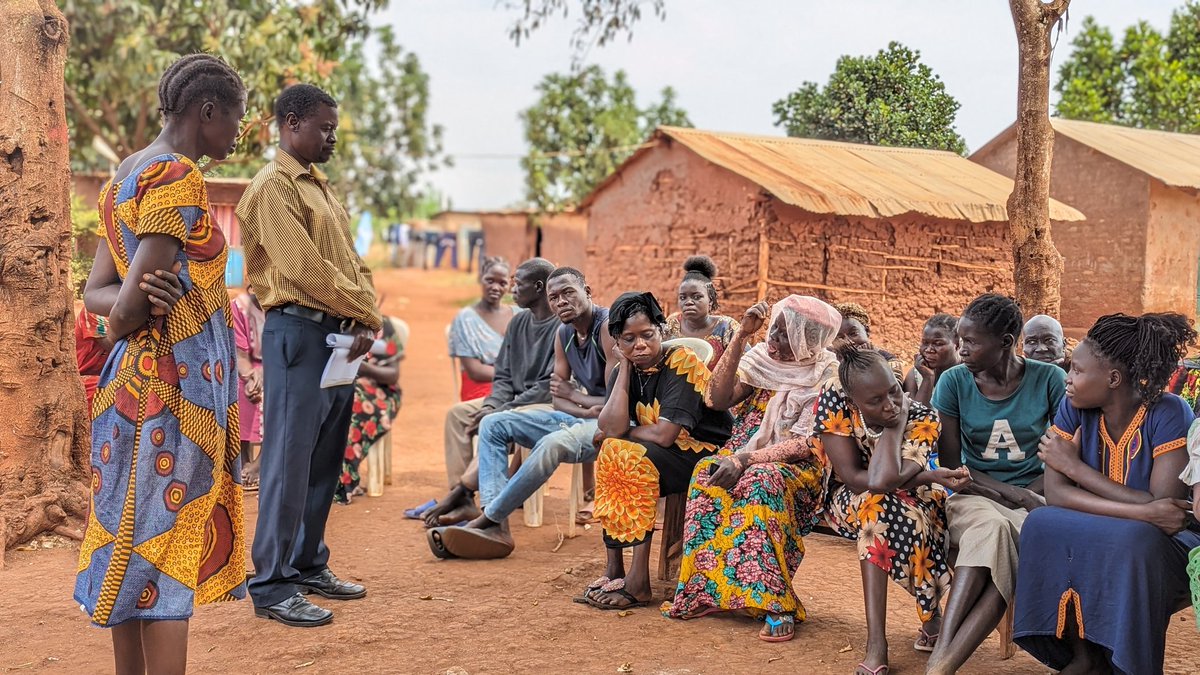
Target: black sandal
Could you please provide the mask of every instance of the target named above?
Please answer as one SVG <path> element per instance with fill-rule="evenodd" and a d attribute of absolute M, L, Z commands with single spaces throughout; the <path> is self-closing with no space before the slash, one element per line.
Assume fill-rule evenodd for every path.
<path fill-rule="evenodd" d="M 648 606 L 652 600 L 639 600 L 627 591 L 623 589 L 612 590 L 606 593 L 614 593 L 629 601 L 629 604 L 623 605 L 613 605 L 597 602 L 594 597 L 588 597 L 587 604 L 602 611 L 621 610 L 633 609 Z"/>

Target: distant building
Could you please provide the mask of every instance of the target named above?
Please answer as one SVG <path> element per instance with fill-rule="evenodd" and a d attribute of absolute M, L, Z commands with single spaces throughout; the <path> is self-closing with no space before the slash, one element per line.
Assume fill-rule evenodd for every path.
<path fill-rule="evenodd" d="M 1005 203 L 1012 189 L 1011 180 L 953 153 L 662 127 L 580 205 L 588 219 L 587 247 L 589 283 L 600 300 L 607 302 L 626 290 L 651 290 L 667 305 L 673 307 L 684 258 L 695 253 L 711 255 L 721 270 L 718 284 L 724 295 L 722 312 L 737 316 L 754 302 L 800 292 L 832 301 L 856 301 L 871 311 L 874 337 L 885 347 L 908 350 L 915 346 L 924 319 L 937 312 L 959 313 L 978 293 L 1012 291 L 1012 260 Z M 1081 213 L 1056 202 L 1051 205 L 1052 218 L 1080 221 Z"/>
<path fill-rule="evenodd" d="M 1196 317 L 1200 300 L 1197 283 L 1200 248 L 1200 136 L 1052 118 L 1055 133 L 1050 190 L 1052 196 L 1081 210 L 1088 218 L 1083 222 L 1057 222 L 1052 229 L 1053 240 L 1064 259 L 1061 321 L 1070 334 L 1083 334 L 1100 315 L 1119 311 L 1134 314 L 1152 311 L 1176 311 Z M 1010 127 L 972 155 L 971 160 L 1010 177 L 1014 174 L 1016 146 L 1015 127 Z"/>

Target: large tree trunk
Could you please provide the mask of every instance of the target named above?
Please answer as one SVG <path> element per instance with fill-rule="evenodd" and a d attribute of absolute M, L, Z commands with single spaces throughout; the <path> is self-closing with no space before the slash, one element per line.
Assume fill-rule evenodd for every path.
<path fill-rule="evenodd" d="M 68 134 L 64 103 L 64 69 L 68 39 L 67 24 L 53 0 L 3 0 L 0 9 L 0 97 L 0 414 L 5 418 L 0 427 L 0 566 L 4 549 L 68 524 L 69 519 L 85 516 L 88 505 L 86 483 L 89 443 L 89 422 L 74 353 L 74 315 L 69 270 L 72 247 L 69 202 Z"/>
<path fill-rule="evenodd" d="M 1052 31 L 1067 9 L 1070 0 L 1054 0 L 1048 3 L 1037 0 L 1009 0 L 1016 31 L 1019 51 L 1018 109 L 1016 126 L 1017 150 L 1014 191 L 1006 203 L 1013 241 L 1015 296 L 1026 316 L 1042 313 L 1058 317 L 1061 303 L 1060 290 L 1063 259 L 1053 244 L 1049 217 L 1050 179 L 1054 133 L 1049 120 L 1049 87 Z"/>

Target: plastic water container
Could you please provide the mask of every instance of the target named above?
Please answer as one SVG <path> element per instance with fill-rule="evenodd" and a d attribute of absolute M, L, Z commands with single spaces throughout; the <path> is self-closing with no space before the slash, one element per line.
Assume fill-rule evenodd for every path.
<path fill-rule="evenodd" d="M 242 247 L 230 247 L 228 250 L 227 265 L 225 273 L 225 283 L 228 288 L 241 288 L 244 284 L 244 276 L 245 261 Z"/>

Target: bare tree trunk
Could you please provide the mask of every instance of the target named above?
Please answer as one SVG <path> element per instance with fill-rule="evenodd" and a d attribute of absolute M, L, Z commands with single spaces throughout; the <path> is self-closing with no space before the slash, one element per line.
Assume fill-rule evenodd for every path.
<path fill-rule="evenodd" d="M 0 426 L 0 565 L 4 549 L 56 528 L 85 515 L 88 504 L 86 484 L 90 429 L 74 353 L 74 317 L 69 265 L 72 249 L 69 203 L 68 133 L 64 100 L 64 67 L 68 43 L 68 26 L 53 0 L 4 0 L 0 5 L 0 96 L 0 413 L 4 419 Z"/>
<path fill-rule="evenodd" d="M 1017 131 L 1017 151 L 1014 190 L 1007 203 L 1014 258 L 1014 277 L 1016 298 L 1027 316 L 1040 313 L 1058 316 L 1061 303 L 1060 290 L 1062 258 L 1052 241 L 1049 211 L 1051 165 L 1054 135 L 1049 119 L 1049 87 L 1052 32 L 1069 5 L 1070 0 L 1009 0 L 1018 40 L 1019 60 Z"/>

